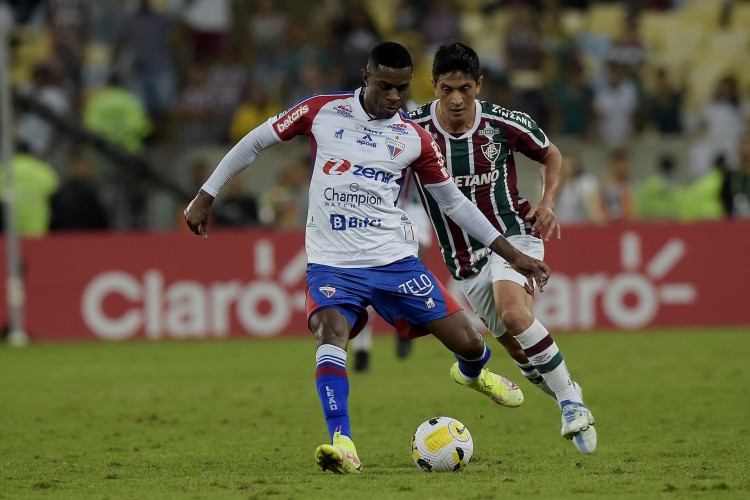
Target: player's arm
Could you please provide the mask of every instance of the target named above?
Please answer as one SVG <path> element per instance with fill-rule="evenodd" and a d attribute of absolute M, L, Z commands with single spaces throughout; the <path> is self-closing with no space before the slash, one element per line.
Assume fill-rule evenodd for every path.
<path fill-rule="evenodd" d="M 221 188 L 232 178 L 251 164 L 263 150 L 279 142 L 279 138 L 273 132 L 267 123 L 263 123 L 243 137 L 224 157 L 211 175 L 185 210 L 184 217 L 188 226 L 193 233 L 207 237 L 207 225 L 213 201 Z"/>
<path fill-rule="evenodd" d="M 549 279 L 551 270 L 544 262 L 523 254 L 507 241 L 485 216 L 455 185 L 451 179 L 440 184 L 424 185 L 438 204 L 443 212 L 464 230 L 503 258 L 517 271 L 527 278 L 529 285 L 533 290 L 535 282 L 540 292 Z"/>
<path fill-rule="evenodd" d="M 526 216 L 526 220 L 536 218 L 531 230 L 541 235 L 546 242 L 552 234 L 556 233 L 558 240 L 561 235 L 561 228 L 554 212 L 555 203 L 563 183 L 562 155 L 559 150 L 554 144 L 550 143 L 546 154 L 541 160 L 542 192 L 541 198 Z"/>

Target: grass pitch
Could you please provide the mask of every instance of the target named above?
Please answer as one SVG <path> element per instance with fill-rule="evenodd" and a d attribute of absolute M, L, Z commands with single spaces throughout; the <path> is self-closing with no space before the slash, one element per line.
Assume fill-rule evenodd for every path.
<path fill-rule="evenodd" d="M 750 498 L 750 384 L 750 329 L 555 336 L 575 379 L 582 384 L 586 401 L 596 417 L 599 442 L 597 453 L 585 457 L 559 435 L 559 413 L 552 401 L 527 383 L 497 344 L 489 367 L 516 380 L 527 395 L 525 404 L 516 410 L 495 406 L 485 397 L 452 383 L 447 372 L 454 358 L 432 337 L 417 340 L 410 358 L 398 361 L 391 336 L 376 338 L 370 373 L 350 373 L 350 408 L 354 438 L 365 469 L 360 476 L 339 476 L 319 471 L 313 460 L 313 450 L 328 438 L 314 386 L 314 343 L 312 338 L 281 340 L 40 344 L 21 349 L 0 347 L 0 498 L 188 498 L 192 499 L 277 498 L 425 498 L 429 499 L 542 498 Z M 471 430 L 476 448 L 471 463 L 463 473 L 422 473 L 410 457 L 410 436 L 421 422 L 438 414 L 459 418 Z"/>

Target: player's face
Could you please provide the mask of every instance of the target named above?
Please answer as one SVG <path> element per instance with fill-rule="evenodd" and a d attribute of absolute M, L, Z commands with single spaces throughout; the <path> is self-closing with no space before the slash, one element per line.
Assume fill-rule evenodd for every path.
<path fill-rule="evenodd" d="M 364 97 L 366 111 L 371 115 L 380 119 L 388 119 L 394 116 L 405 104 L 407 98 L 412 76 L 412 68 L 391 68 L 380 65 L 377 70 L 365 69 L 362 74 L 366 87 Z"/>
<path fill-rule="evenodd" d="M 475 106 L 474 101 L 482 87 L 483 76 L 477 81 L 462 72 L 455 72 L 440 74 L 437 80 L 432 80 L 435 96 L 439 99 L 442 110 L 449 119 L 453 121 L 461 121 L 474 118 Z"/>

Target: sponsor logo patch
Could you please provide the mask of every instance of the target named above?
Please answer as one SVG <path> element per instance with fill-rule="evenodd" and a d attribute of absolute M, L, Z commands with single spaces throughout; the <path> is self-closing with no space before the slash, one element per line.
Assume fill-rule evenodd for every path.
<path fill-rule="evenodd" d="M 287 129 L 295 122 L 301 117 L 309 111 L 309 107 L 306 105 L 302 105 L 302 106 L 287 113 L 283 115 L 285 117 L 284 121 L 276 124 L 276 129 L 278 133 L 280 133 Z"/>

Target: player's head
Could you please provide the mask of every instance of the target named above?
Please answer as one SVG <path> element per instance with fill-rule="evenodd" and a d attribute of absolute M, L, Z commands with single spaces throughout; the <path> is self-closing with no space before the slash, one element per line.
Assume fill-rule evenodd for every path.
<path fill-rule="evenodd" d="M 437 81 L 441 75 L 458 72 L 462 73 L 476 82 L 481 78 L 481 68 L 479 59 L 477 53 L 470 47 L 460 42 L 454 41 L 448 41 L 438 47 L 433 60 L 432 73 L 433 80 Z"/>
<path fill-rule="evenodd" d="M 384 42 L 377 45 L 371 50 L 366 68 L 361 72 L 366 87 L 364 97 L 366 111 L 376 118 L 385 119 L 393 117 L 405 103 L 407 98 L 412 76 L 412 60 L 407 48 L 395 42 Z"/>
<path fill-rule="evenodd" d="M 474 107 L 474 100 L 481 90 L 482 82 L 481 69 L 477 53 L 470 47 L 460 42 L 448 41 L 437 48 L 433 61 L 432 76 L 432 82 L 435 94 L 440 101 L 440 106 L 450 120 L 462 120 L 473 117 Z"/>

